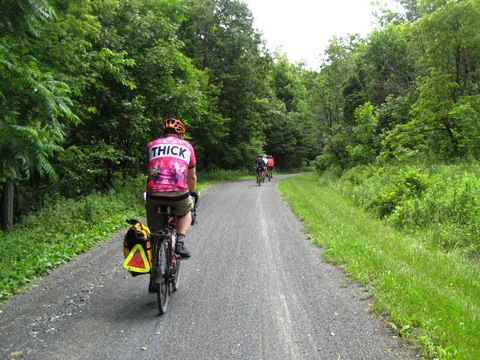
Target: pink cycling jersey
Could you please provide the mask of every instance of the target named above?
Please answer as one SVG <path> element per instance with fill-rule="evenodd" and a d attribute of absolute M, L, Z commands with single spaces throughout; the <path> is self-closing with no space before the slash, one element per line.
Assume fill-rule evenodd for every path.
<path fill-rule="evenodd" d="M 192 145 L 188 142 L 175 136 L 168 136 L 163 138 L 157 139 L 149 143 L 147 147 L 148 152 L 149 174 L 146 190 L 149 193 L 174 192 L 182 192 L 188 190 L 188 170 L 195 167 L 196 163 L 195 153 Z"/>

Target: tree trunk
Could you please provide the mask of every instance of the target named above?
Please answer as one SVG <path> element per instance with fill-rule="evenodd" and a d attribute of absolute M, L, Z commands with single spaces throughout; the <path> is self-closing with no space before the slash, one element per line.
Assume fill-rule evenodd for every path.
<path fill-rule="evenodd" d="M 5 231 L 9 231 L 13 225 L 13 214 L 14 186 L 14 182 L 12 179 L 8 179 L 6 183 L 4 184 L 2 200 L 2 226 Z"/>

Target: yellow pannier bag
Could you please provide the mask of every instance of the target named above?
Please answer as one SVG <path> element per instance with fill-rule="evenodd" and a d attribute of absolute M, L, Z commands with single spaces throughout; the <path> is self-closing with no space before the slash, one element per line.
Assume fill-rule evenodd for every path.
<path fill-rule="evenodd" d="M 131 219 L 127 219 L 127 222 L 132 225 L 127 231 L 124 237 L 124 244 L 123 253 L 126 260 L 134 246 L 138 244 L 142 246 L 145 253 L 147 255 L 150 267 L 151 267 L 152 255 L 152 249 L 151 242 L 149 237 L 150 231 L 147 225 L 143 224 L 137 220 Z M 133 277 L 134 276 L 145 274 L 141 272 L 129 271 Z"/>

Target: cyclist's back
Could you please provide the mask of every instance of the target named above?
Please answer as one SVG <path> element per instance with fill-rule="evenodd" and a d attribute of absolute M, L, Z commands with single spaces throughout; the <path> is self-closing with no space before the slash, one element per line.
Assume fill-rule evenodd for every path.
<path fill-rule="evenodd" d="M 273 169 L 274 165 L 274 158 L 272 156 L 268 156 L 270 157 L 267 157 L 267 168 L 269 169 Z"/>
<path fill-rule="evenodd" d="M 255 165 L 257 173 L 260 172 L 264 171 L 265 164 L 263 159 L 261 155 L 256 159 L 256 165 Z"/>

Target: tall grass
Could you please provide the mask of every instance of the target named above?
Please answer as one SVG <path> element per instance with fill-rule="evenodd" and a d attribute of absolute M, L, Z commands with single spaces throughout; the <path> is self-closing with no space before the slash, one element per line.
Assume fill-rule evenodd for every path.
<path fill-rule="evenodd" d="M 358 208 L 351 199 L 342 195 L 331 186 L 322 185 L 316 175 L 309 174 L 284 180 L 279 186 L 282 192 L 302 220 L 315 242 L 323 248 L 325 259 L 342 267 L 350 278 L 366 287 L 377 301 L 371 310 L 388 314 L 390 327 L 403 338 L 411 341 L 423 350 L 425 357 L 433 357 L 463 359 L 480 359 L 480 266 L 472 263 L 457 253 L 449 253 L 425 246 L 424 238 L 402 233 Z"/>

